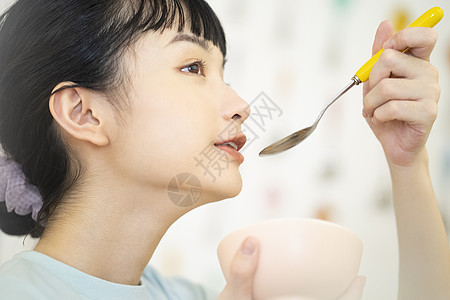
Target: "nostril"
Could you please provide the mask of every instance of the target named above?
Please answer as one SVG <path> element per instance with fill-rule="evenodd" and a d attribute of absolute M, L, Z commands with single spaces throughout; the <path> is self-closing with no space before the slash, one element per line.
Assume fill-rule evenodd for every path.
<path fill-rule="evenodd" d="M 242 118 L 239 114 L 234 114 L 236 115 L 233 115 L 232 119 L 234 120 L 238 120 Z"/>

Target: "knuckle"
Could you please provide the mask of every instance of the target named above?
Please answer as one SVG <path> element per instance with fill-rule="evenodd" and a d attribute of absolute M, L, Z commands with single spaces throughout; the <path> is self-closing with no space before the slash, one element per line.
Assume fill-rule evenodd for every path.
<path fill-rule="evenodd" d="M 373 121 L 377 122 L 381 122 L 382 118 L 381 119 L 382 115 L 382 114 L 379 109 L 378 109 L 374 111 L 373 116 Z"/>
<path fill-rule="evenodd" d="M 434 120 L 437 118 L 438 110 L 437 106 L 434 102 L 433 104 L 426 105 L 425 109 L 424 107 L 425 114 L 427 118 L 427 119 Z"/>
<path fill-rule="evenodd" d="M 442 92 L 442 90 L 440 86 L 440 85 L 437 84 L 436 87 L 436 95 L 437 101 L 439 100 Z"/>
<path fill-rule="evenodd" d="M 389 67 L 393 67 L 395 63 L 397 55 L 397 51 L 392 49 L 387 49 L 385 50 L 384 50 L 380 58 L 380 59 L 385 66 Z"/>
<path fill-rule="evenodd" d="M 366 94 L 363 98 L 363 105 L 365 108 L 369 108 L 371 102 L 370 98 L 371 100 L 371 94 L 370 92 Z"/>
<path fill-rule="evenodd" d="M 379 82 L 379 87 L 380 93 L 384 96 L 391 96 L 395 88 L 392 83 L 390 79 L 385 78 Z"/>
<path fill-rule="evenodd" d="M 439 84 L 438 83 L 434 83 L 431 88 L 433 92 L 432 92 L 434 96 L 434 98 L 440 99 L 439 98 L 441 94 L 441 88 Z"/>
<path fill-rule="evenodd" d="M 439 81 L 439 72 L 438 68 L 431 64 L 429 64 L 430 67 L 429 68 L 432 78 L 433 78 L 437 81 Z"/>
<path fill-rule="evenodd" d="M 430 98 L 434 100 L 433 102 L 438 102 L 439 99 L 441 94 L 441 88 L 438 82 L 432 81 L 434 82 L 429 82 L 428 84 L 424 86 L 424 88 L 429 96 L 429 98 Z"/>
<path fill-rule="evenodd" d="M 408 36 L 412 35 L 411 34 L 408 30 L 403 30 L 399 32 L 395 35 L 395 38 L 398 45 L 403 45 L 408 43 Z M 413 30 L 413 28 L 409 27 L 405 29 Z"/>
<path fill-rule="evenodd" d="M 393 101 L 389 101 L 387 107 L 388 105 L 387 109 L 388 113 L 391 117 L 395 117 L 401 115 L 403 111 L 403 108 L 399 101 L 395 101 L 391 100 Z"/>
<path fill-rule="evenodd" d="M 379 121 L 383 120 L 384 116 L 385 116 L 387 111 L 389 110 L 388 108 L 389 104 L 388 103 L 376 108 L 373 113 L 373 118 Z"/>
<path fill-rule="evenodd" d="M 426 37 L 426 43 L 430 45 L 430 46 L 434 46 L 436 43 L 438 39 L 438 35 L 437 31 L 431 28 L 426 28 L 423 30 L 427 30 Z"/>
<path fill-rule="evenodd" d="M 430 113 L 431 113 L 430 116 L 432 120 L 436 120 L 438 115 L 438 110 L 437 105 L 433 105 L 431 110 Z"/>
<path fill-rule="evenodd" d="M 363 107 L 367 114 L 368 113 L 370 116 L 375 108 L 374 103 L 374 101 L 372 95 L 372 93 L 368 93 L 363 99 Z"/>

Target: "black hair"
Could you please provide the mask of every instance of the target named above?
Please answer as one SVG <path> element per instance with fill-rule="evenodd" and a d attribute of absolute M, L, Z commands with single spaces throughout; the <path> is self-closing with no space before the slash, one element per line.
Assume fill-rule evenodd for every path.
<path fill-rule="evenodd" d="M 186 30 L 213 43 L 226 57 L 226 40 L 221 24 L 214 12 L 204 0 L 17 0 L 0 18 L 0 143 L 8 157 L 15 160 L 21 167 L 28 181 L 37 187 L 43 199 L 43 205 L 36 222 L 32 221 L 31 216 L 16 217 L 0 208 L 0 219 L 14 220 L 6 223 L 15 227 L 22 226 L 22 229 L 0 228 L 10 234 L 20 234 L 29 233 L 34 237 L 40 237 L 50 216 L 65 194 L 73 188 L 82 174 L 81 165 L 60 136 L 48 107 L 48 101 L 54 88 L 62 82 L 73 82 L 74 85 L 102 92 L 119 89 L 123 81 L 120 62 L 126 50 L 130 48 L 144 32 L 150 31 L 159 32 L 172 28 L 181 31 Z"/>

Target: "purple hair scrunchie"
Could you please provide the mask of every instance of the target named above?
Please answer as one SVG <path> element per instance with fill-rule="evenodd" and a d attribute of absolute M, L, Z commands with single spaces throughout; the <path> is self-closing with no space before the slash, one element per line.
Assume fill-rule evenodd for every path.
<path fill-rule="evenodd" d="M 0 150 L 0 202 L 5 202 L 8 213 L 13 211 L 18 215 L 24 216 L 30 214 L 36 222 L 38 213 L 43 205 L 42 198 L 36 186 L 33 185 L 28 182 L 19 165 L 14 161 L 6 158 L 1 149 Z"/>

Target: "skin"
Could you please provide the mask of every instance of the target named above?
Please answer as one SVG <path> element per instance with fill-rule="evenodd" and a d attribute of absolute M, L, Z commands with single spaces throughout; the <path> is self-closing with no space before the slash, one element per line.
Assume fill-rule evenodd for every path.
<path fill-rule="evenodd" d="M 392 181 L 394 204 L 399 242 L 399 299 L 446 299 L 450 293 L 450 254 L 446 232 L 432 186 L 428 165 L 428 156 L 425 144 L 437 115 L 437 106 L 440 94 L 437 71 L 429 62 L 430 56 L 437 39 L 436 31 L 428 28 L 408 28 L 396 35 L 393 34 L 392 24 L 384 22 L 379 27 L 372 51 L 377 52 L 384 43 L 384 49 L 389 49 L 382 59 L 382 63 L 375 65 L 364 91 L 364 113 L 370 126 L 383 147 L 390 170 Z M 398 52 L 409 47 L 408 55 Z M 389 73 L 401 79 L 389 79 Z"/>
<path fill-rule="evenodd" d="M 203 204 L 234 196 L 241 190 L 241 181 L 237 161 L 232 161 L 223 175 L 214 184 L 192 160 L 228 126 L 233 125 L 238 129 L 248 116 L 248 105 L 223 82 L 223 58 L 218 48 L 208 43 L 210 51 L 194 43 L 183 42 L 171 43 L 177 32 L 167 31 L 160 35 L 150 33 L 141 39 L 132 53 L 125 58 L 129 79 L 126 90 L 129 106 L 122 116 L 125 122 L 118 122 L 115 110 L 105 100 L 106 96 L 81 88 L 70 88 L 56 94 L 49 101 L 50 109 L 66 141 L 78 155 L 87 171 L 76 190 L 64 199 L 64 206 L 59 207 L 35 249 L 91 275 L 117 283 L 136 285 L 160 240 L 170 225 L 188 211 Z M 409 28 L 393 36 L 392 24 L 384 22 L 380 25 L 375 39 L 374 52 L 383 46 L 387 49 L 375 66 L 364 89 L 363 114 L 384 149 L 391 173 L 400 247 L 400 276 L 399 299 L 442 299 L 449 294 L 450 268 L 448 243 L 429 177 L 427 154 L 425 144 L 436 116 L 439 91 L 437 72 L 429 62 L 429 57 L 436 41 L 436 33 L 431 29 Z M 258 261 L 258 241 L 249 236 L 236 254 L 231 267 L 231 277 L 219 298 L 252 300 L 252 284 Z M 182 208 L 173 205 L 167 195 L 167 184 L 172 177 L 182 172 L 190 172 L 200 179 L 203 189 L 201 200 L 194 207 Z M 357 279 L 343 299 L 359 299 L 364 283 L 364 279 Z M 207 67 L 203 72 L 196 73 L 186 67 L 198 58 L 205 60 Z M 410 46 L 407 55 L 398 51 Z"/>
<path fill-rule="evenodd" d="M 429 172 L 427 151 L 425 145 L 437 115 L 437 105 L 440 94 L 437 70 L 429 62 L 431 53 L 437 40 L 436 32 L 429 28 L 408 28 L 394 35 L 393 25 L 385 20 L 378 28 L 373 47 L 373 54 L 384 48 L 384 52 L 374 67 L 364 87 L 363 115 L 383 148 L 390 170 L 399 243 L 399 280 L 398 299 L 410 300 L 437 299 L 447 299 L 450 294 L 450 254 L 446 232 L 432 186 Z M 243 244 L 240 252 L 236 253 L 231 269 L 232 275 L 220 299 L 237 299 L 248 300 L 252 299 L 252 280 L 256 269 L 259 251 L 257 241 L 249 237 Z M 357 278 L 347 292 L 340 300 L 353 300 L 360 299 L 364 283 L 364 278 Z M 401 53 L 405 48 L 410 48 L 406 53 Z"/>
<path fill-rule="evenodd" d="M 41 252 L 91 275 L 117 283 L 137 285 L 144 269 L 165 232 L 175 220 L 194 208 L 204 204 L 235 196 L 240 192 L 242 185 L 239 169 L 240 163 L 227 154 L 229 165 L 214 183 L 194 159 L 207 147 L 214 147 L 214 143 L 237 134 L 250 111 L 247 103 L 236 94 L 223 80 L 223 55 L 211 42 L 195 41 L 190 33 L 183 37 L 173 30 L 166 30 L 163 34 L 149 33 L 142 37 L 133 49 L 125 56 L 123 61 L 128 77 L 125 89 L 128 105 L 125 110 L 118 113 L 106 99 L 105 95 L 81 88 L 70 88 L 53 95 L 49 102 L 50 109 L 66 142 L 78 156 L 86 171 L 76 189 L 63 199 L 64 205 L 58 206 L 35 250 Z M 184 208 L 174 205 L 167 194 L 168 184 L 174 176 L 184 172 L 192 173 L 200 180 L 202 187 L 201 197 L 195 205 Z M 231 126 L 237 132 L 223 138 L 223 131 Z M 196 63 L 199 59 L 206 62 L 205 68 Z M 68 83 L 61 83 L 56 89 Z"/>

